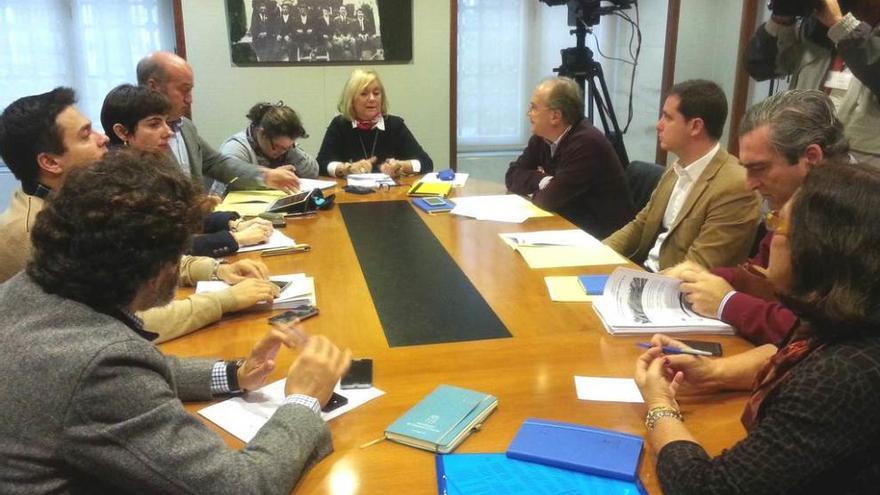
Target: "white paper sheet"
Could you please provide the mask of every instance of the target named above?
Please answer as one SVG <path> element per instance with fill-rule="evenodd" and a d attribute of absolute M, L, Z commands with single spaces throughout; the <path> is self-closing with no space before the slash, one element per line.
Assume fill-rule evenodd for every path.
<path fill-rule="evenodd" d="M 397 184 L 389 175 L 382 173 L 364 173 L 362 174 L 351 174 L 346 177 L 347 185 L 363 187 L 375 188 L 381 185 L 388 185 L 392 186 Z"/>
<path fill-rule="evenodd" d="M 516 246 L 568 246 L 589 248 L 601 244 L 599 240 L 584 231 L 577 229 L 572 229 L 568 230 L 559 230 L 527 232 L 507 233 L 500 234 L 501 236 L 511 240 Z"/>
<path fill-rule="evenodd" d="M 452 214 L 471 217 L 480 220 L 498 221 L 512 223 L 523 223 L 527 218 L 552 216 L 552 214 L 543 210 L 518 195 L 490 195 L 482 196 L 457 197 L 451 200 L 456 205 L 450 213 Z"/>
<path fill-rule="evenodd" d="M 643 398 L 633 378 L 611 378 L 595 377 L 575 376 L 574 378 L 578 399 L 582 400 L 616 402 L 644 403 Z"/>
<path fill-rule="evenodd" d="M 337 185 L 335 181 L 300 178 L 300 188 L 299 186 L 300 191 L 309 191 L 315 189 L 328 189 L 336 186 Z"/>
<path fill-rule="evenodd" d="M 296 243 L 293 238 L 289 237 L 278 230 L 274 230 L 267 242 L 260 244 L 249 246 L 239 248 L 238 253 L 257 251 L 268 249 L 294 246 Z"/>
<path fill-rule="evenodd" d="M 284 397 L 284 388 L 285 380 L 279 380 L 242 396 L 231 398 L 204 408 L 198 411 L 199 414 L 216 424 L 234 436 L 245 442 L 252 440 L 259 430 L 282 404 Z M 335 391 L 348 399 L 348 404 L 328 413 L 320 413 L 323 421 L 329 421 L 358 407 L 384 394 L 382 390 L 376 388 L 362 389 L 341 390 L 337 384 Z"/>
<path fill-rule="evenodd" d="M 456 172 L 453 180 L 451 181 L 454 187 L 464 187 L 468 179 L 469 175 L 468 173 L 460 173 Z M 427 183 L 446 182 L 451 182 L 440 180 L 436 172 L 432 172 L 424 175 L 419 181 Z"/>
<path fill-rule="evenodd" d="M 298 274 L 272 275 L 270 279 L 290 283 L 273 302 L 271 308 L 265 303 L 258 303 L 253 309 L 281 309 L 291 306 L 293 302 L 307 300 L 313 305 L 317 305 L 315 294 L 314 279 L 302 273 Z M 197 281 L 195 292 L 200 293 L 216 292 L 224 290 L 231 286 L 222 281 Z"/>

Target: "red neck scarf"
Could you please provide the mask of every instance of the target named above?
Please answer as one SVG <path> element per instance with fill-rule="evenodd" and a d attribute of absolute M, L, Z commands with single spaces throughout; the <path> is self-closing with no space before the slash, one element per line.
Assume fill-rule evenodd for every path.
<path fill-rule="evenodd" d="M 378 118 L 370 121 L 366 121 L 356 120 L 356 124 L 358 129 L 367 131 L 373 129 L 378 123 Z"/>

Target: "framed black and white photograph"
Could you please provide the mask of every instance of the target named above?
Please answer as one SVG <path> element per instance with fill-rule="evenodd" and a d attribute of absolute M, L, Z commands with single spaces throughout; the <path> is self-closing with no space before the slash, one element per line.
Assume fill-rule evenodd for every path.
<path fill-rule="evenodd" d="M 234 65 L 322 64 L 409 63 L 412 59 L 412 0 L 226 0 L 232 61 Z"/>

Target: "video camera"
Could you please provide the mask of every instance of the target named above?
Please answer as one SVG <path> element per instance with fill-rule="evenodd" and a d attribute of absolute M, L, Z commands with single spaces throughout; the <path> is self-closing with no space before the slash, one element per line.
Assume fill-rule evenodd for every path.
<path fill-rule="evenodd" d="M 780 16 L 801 17 L 805 17 L 809 16 L 818 9 L 822 7 L 822 0 L 769 0 L 768 7 L 774 15 Z M 855 0 L 840 0 L 839 4 L 843 13 L 851 11 L 852 4 Z"/>
<path fill-rule="evenodd" d="M 581 20 L 589 26 L 597 25 L 601 16 L 632 7 L 638 0 L 538 0 L 550 6 L 568 5 L 569 13 L 569 25 L 573 26 L 577 24 L 574 20 Z"/>

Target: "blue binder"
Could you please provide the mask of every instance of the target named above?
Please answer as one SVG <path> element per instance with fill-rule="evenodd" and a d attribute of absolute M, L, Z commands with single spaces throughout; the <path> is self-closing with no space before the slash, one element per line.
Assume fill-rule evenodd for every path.
<path fill-rule="evenodd" d="M 435 462 L 439 495 L 619 495 L 648 495 L 646 491 L 639 481 L 631 482 L 581 473 L 513 459 L 499 453 L 486 454 L 458 454 L 436 455 Z"/>

